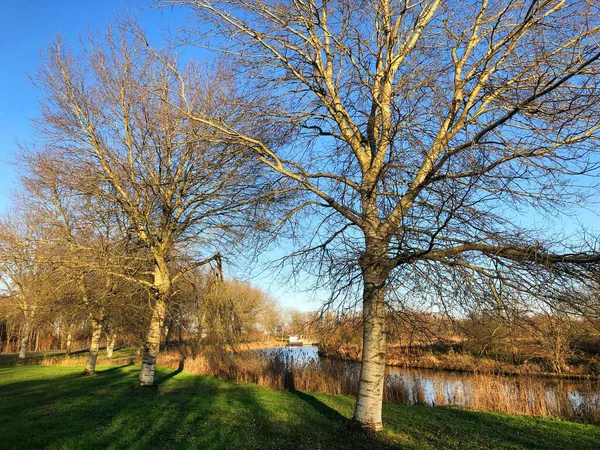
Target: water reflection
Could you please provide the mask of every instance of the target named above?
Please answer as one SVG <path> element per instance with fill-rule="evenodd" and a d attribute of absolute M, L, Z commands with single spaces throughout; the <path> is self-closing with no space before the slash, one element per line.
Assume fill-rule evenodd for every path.
<path fill-rule="evenodd" d="M 600 382 L 596 380 L 580 380 L 536 377 L 528 376 L 501 376 L 434 370 L 415 369 L 387 366 L 384 399 L 388 401 L 412 404 L 443 405 L 458 405 L 479 410 L 510 412 L 518 414 L 549 415 L 590 420 L 600 420 Z M 357 386 L 360 368 L 358 363 L 353 362 L 319 358 L 317 347 L 268 348 L 261 351 L 267 357 L 277 356 L 298 369 L 298 374 L 302 371 L 320 371 L 322 375 L 345 377 L 345 384 Z"/>
<path fill-rule="evenodd" d="M 477 391 L 481 383 L 490 383 L 495 385 L 500 381 L 506 396 L 521 394 L 524 390 L 541 387 L 548 403 L 555 403 L 566 396 L 574 408 L 579 408 L 586 402 L 600 402 L 600 383 L 596 380 L 580 380 L 553 378 L 525 376 L 498 376 L 486 374 L 477 374 L 458 372 L 393 367 L 387 366 L 386 371 L 386 384 L 390 386 L 400 383 L 410 386 L 418 384 L 424 395 L 424 399 L 411 398 L 411 403 L 425 403 L 430 405 L 445 404 L 467 405 L 469 401 L 468 396 Z M 535 402 L 533 393 L 527 392 L 529 403 Z M 409 392 L 415 392 L 419 390 L 412 388 Z"/>
<path fill-rule="evenodd" d="M 262 349 L 257 352 L 270 356 L 277 354 L 283 356 L 287 359 L 292 360 L 296 362 L 303 362 L 311 360 L 319 360 L 318 347 L 277 347 L 273 348 Z"/>

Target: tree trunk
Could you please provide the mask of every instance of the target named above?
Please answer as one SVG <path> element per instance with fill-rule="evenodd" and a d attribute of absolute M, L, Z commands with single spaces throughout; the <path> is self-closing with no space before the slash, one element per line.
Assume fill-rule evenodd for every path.
<path fill-rule="evenodd" d="M 100 321 L 94 318 L 91 318 L 92 329 L 92 333 L 89 353 L 85 368 L 84 373 L 92 375 L 95 374 L 96 363 L 99 350 L 100 341 L 101 337 L 102 326 Z"/>
<path fill-rule="evenodd" d="M 141 368 L 138 383 L 139 386 L 150 386 L 154 384 L 154 376 L 156 363 L 156 359 L 159 353 L 160 347 L 161 330 L 165 314 L 166 308 L 165 298 L 161 295 L 158 295 L 152 312 L 152 316 L 145 342 Z"/>
<path fill-rule="evenodd" d="M 71 355 L 72 347 L 72 330 L 70 325 L 68 331 L 68 332 L 66 340 L 66 355 L 69 356 Z"/>
<path fill-rule="evenodd" d="M 171 337 L 173 333 L 174 325 L 172 320 L 168 320 L 165 324 L 165 347 L 167 347 L 171 341 Z"/>
<path fill-rule="evenodd" d="M 155 299 L 153 307 L 151 320 L 149 326 L 144 347 L 144 351 L 142 359 L 142 364 L 138 380 L 138 386 L 150 386 L 154 384 L 154 376 L 156 364 L 156 359 L 159 353 L 162 327 L 164 323 L 166 310 L 166 305 L 171 293 L 171 282 L 169 269 L 164 259 L 158 258 L 155 263 L 154 274 L 154 291 Z"/>
<path fill-rule="evenodd" d="M 26 321 L 25 326 L 24 332 L 22 336 L 20 350 L 19 355 L 19 359 L 20 359 L 24 360 L 26 357 L 28 344 L 31 332 L 31 326 L 28 321 Z"/>
<path fill-rule="evenodd" d="M 362 270 L 363 282 L 363 343 L 359 389 L 352 421 L 363 428 L 379 432 L 382 428 L 382 404 L 385 374 L 386 348 L 386 323 L 385 285 L 390 269 L 387 258 L 387 246 L 385 242 L 367 239 L 365 252 L 359 261 Z"/>
<path fill-rule="evenodd" d="M 112 332 L 114 333 L 111 333 L 107 342 L 107 350 L 106 352 L 109 359 L 113 357 L 113 353 L 117 335 L 116 332 Z"/>

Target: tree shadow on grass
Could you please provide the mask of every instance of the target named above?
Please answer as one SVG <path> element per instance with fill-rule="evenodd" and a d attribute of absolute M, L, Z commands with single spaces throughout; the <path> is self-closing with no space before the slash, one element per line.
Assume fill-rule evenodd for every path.
<path fill-rule="evenodd" d="M 115 372 L 120 370 L 126 367 L 128 367 L 132 364 L 124 364 L 120 365 L 112 366 L 111 367 L 107 369 L 103 369 L 96 372 L 99 375 L 111 375 L 112 372 Z"/>
<path fill-rule="evenodd" d="M 292 372 L 285 374 L 284 385 L 291 394 L 306 404 L 309 408 L 317 413 L 315 421 L 328 422 L 328 431 L 333 432 L 345 441 L 351 442 L 353 448 L 386 449 L 397 448 L 397 446 L 390 443 L 382 435 L 352 426 L 348 418 L 343 415 L 335 409 L 327 405 L 310 394 L 296 390 L 294 377 Z M 333 441 L 339 443 L 338 439 Z"/>
<path fill-rule="evenodd" d="M 170 379 L 174 377 L 183 371 L 184 367 L 185 359 L 183 358 L 179 361 L 178 368 L 171 372 L 166 375 L 162 376 L 158 379 L 156 384 L 159 385 L 164 383 Z"/>
<path fill-rule="evenodd" d="M 529 417 L 502 415 L 491 413 L 481 413 L 457 408 L 445 409 L 448 414 L 458 421 L 462 422 L 463 428 L 476 430 L 482 441 L 493 432 L 496 439 L 511 443 L 516 446 L 552 449 L 559 448 L 596 449 L 600 448 L 600 427 L 596 425 L 576 423 L 550 418 L 540 418 L 536 419 Z M 577 432 L 577 428 L 581 426 L 598 427 L 595 438 Z M 532 429 L 526 423 L 536 422 L 536 428 Z"/>
<path fill-rule="evenodd" d="M 331 430 L 333 433 L 344 437 L 343 441 L 348 441 L 352 443 L 352 448 L 357 449 L 379 449 L 386 450 L 399 448 L 397 444 L 391 442 L 381 435 L 374 432 L 362 429 L 352 424 L 349 419 L 333 408 L 327 405 L 310 394 L 300 391 L 294 390 L 289 392 L 304 402 L 311 408 L 319 414 L 319 416 L 331 423 Z M 342 446 L 338 448 L 348 448 Z"/>
<path fill-rule="evenodd" d="M 325 404 L 314 397 L 306 393 L 300 391 L 294 390 L 289 391 L 297 397 L 306 403 L 321 415 L 332 421 L 348 424 L 348 419 L 334 409 Z"/>
<path fill-rule="evenodd" d="M 0 355 L 0 367 L 10 366 L 34 365 L 38 364 L 46 358 L 68 358 L 65 351 L 48 351 L 44 352 L 28 352 L 24 361 L 18 358 L 19 353 L 9 353 Z M 74 356 L 86 353 L 90 350 L 88 349 L 80 349 L 71 351 L 70 356 Z"/>
<path fill-rule="evenodd" d="M 460 448 L 464 449 L 505 448 L 524 449 L 528 448 L 553 450 L 558 449 L 600 449 L 600 426 L 595 433 L 590 427 L 596 426 L 545 418 L 538 418 L 471 411 L 455 407 L 431 407 L 422 405 L 414 406 L 388 403 L 384 405 L 384 425 L 389 432 L 404 436 L 414 445 L 425 445 L 435 448 Z"/>
<path fill-rule="evenodd" d="M 150 396 L 137 389 L 120 387 L 112 398 L 97 398 L 94 408 L 74 401 L 67 414 L 95 420 L 95 430 L 102 430 L 99 436 L 90 429 L 86 436 L 96 436 L 94 441 L 87 441 L 90 448 L 108 446 L 116 448 L 183 448 L 276 449 L 284 448 L 303 449 L 327 448 L 384 449 L 396 448 L 375 437 L 359 432 L 352 432 L 346 429 L 346 420 L 342 415 L 307 394 L 276 391 L 245 383 L 235 383 L 210 377 L 187 374 L 183 377 L 174 378 L 181 371 L 157 368 L 157 378 L 160 388 Z M 65 448 L 72 442 L 59 429 Z M 104 411 L 100 416 L 87 410 Z M 136 374 L 128 374 L 132 382 Z"/>

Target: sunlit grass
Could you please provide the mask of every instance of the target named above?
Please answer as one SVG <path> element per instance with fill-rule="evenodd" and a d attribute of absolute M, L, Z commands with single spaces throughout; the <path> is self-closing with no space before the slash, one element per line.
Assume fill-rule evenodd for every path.
<path fill-rule="evenodd" d="M 225 448 L 229 449 L 272 448 L 414 448 L 599 448 L 600 430 L 598 426 L 557 420 L 463 411 L 450 408 L 434 408 L 388 404 L 384 408 L 385 432 L 377 437 L 346 429 L 346 419 L 351 416 L 354 402 L 351 397 L 279 391 L 246 383 L 238 383 L 166 369 L 158 369 L 158 387 L 149 389 L 135 387 L 137 366 L 100 367 L 95 377 L 80 377 L 81 367 L 53 367 L 26 366 L 0 368 L 0 432 L 2 448 L 90 448 Z"/>

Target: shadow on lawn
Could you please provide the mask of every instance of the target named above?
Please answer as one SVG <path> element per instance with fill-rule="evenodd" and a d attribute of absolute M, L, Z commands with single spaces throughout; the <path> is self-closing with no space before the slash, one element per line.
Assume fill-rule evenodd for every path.
<path fill-rule="evenodd" d="M 455 407 L 437 407 L 391 404 L 384 404 L 384 424 L 387 430 L 409 437 L 416 437 L 434 448 L 489 449 L 503 448 L 520 449 L 575 449 L 579 450 L 600 448 L 600 428 L 596 425 L 574 423 L 558 419 L 536 418 L 525 416 L 515 416 L 466 410 Z"/>
<path fill-rule="evenodd" d="M 177 369 L 164 376 L 160 377 L 157 384 L 162 384 L 182 372 L 184 368 L 185 359 L 183 357 L 179 362 L 178 367 Z"/>
<path fill-rule="evenodd" d="M 290 392 L 300 399 L 306 403 L 317 412 L 324 417 L 325 417 L 332 421 L 341 422 L 345 424 L 348 422 L 348 419 L 339 413 L 339 412 L 323 403 L 314 397 L 306 393 L 299 391 L 294 390 Z"/>
<path fill-rule="evenodd" d="M 122 366 L 98 371 L 98 377 L 78 377 L 76 373 L 65 376 L 17 381 L 0 386 L 0 398 L 13 398 L 11 404 L 0 405 L 0 412 L 12 417 L 21 417 L 26 420 L 0 423 L 0 435 L 8 431 L 6 444 L 23 448 L 42 448 L 50 442 L 60 448 L 148 448 L 307 449 L 326 448 L 385 449 L 394 448 L 379 439 L 346 429 L 344 416 L 306 394 L 279 392 L 244 383 L 238 384 L 212 378 L 185 374 L 179 377 L 180 370 L 157 369 L 158 386 L 151 396 L 136 388 L 137 367 Z M 13 393 L 26 398 L 24 402 L 13 397 Z"/>
<path fill-rule="evenodd" d="M 42 352 L 28 352 L 25 360 L 20 360 L 17 353 L 0 354 L 0 366 L 11 366 L 18 365 L 37 364 L 45 358 L 48 357 L 52 358 L 57 357 L 66 357 L 66 351 L 46 351 Z M 90 350 L 85 348 L 71 351 L 70 356 L 76 356 L 86 353 Z"/>
<path fill-rule="evenodd" d="M 346 428 L 347 418 L 339 411 L 350 411 L 352 400 L 346 397 L 327 397 L 328 406 L 313 395 L 298 391 L 280 392 L 244 383 L 237 384 L 213 378 L 181 373 L 181 370 L 157 369 L 158 388 L 151 396 L 135 388 L 138 366 L 120 366 L 98 371 L 99 377 L 79 378 L 76 373 L 49 378 L 44 370 L 39 370 L 40 376 L 30 371 L 33 378 L 0 384 L 0 415 L 8 419 L 0 422 L 0 434 L 8 448 L 43 448 L 51 441 L 56 448 L 139 448 L 316 449 L 384 449 L 399 448 L 400 444 L 410 447 L 457 448 L 496 448 L 500 443 L 506 448 L 553 448 L 538 444 L 537 437 L 524 422 L 510 417 L 443 408 L 408 407 L 401 405 L 385 405 L 384 418 L 388 432 L 383 435 L 374 435 Z M 572 428 L 559 422 L 557 427 L 536 428 L 537 433 L 551 433 L 554 448 L 595 448 L 599 443 L 592 436 L 575 436 Z M 385 436 L 397 442 L 393 445 Z"/>
<path fill-rule="evenodd" d="M 119 371 L 124 368 L 133 365 L 131 364 L 123 364 L 121 365 L 113 366 L 107 369 L 105 369 L 97 371 L 98 376 L 99 375 L 111 375 L 113 371 L 114 372 Z"/>

